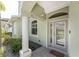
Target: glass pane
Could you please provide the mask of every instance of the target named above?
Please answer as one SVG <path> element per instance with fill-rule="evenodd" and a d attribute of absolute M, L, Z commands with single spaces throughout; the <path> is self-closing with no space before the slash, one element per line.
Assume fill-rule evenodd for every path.
<path fill-rule="evenodd" d="M 35 21 L 32 21 L 32 34 L 37 35 L 37 20 L 33 20 Z"/>
<path fill-rule="evenodd" d="M 37 28 L 37 24 L 32 24 L 32 28 Z"/>
<path fill-rule="evenodd" d="M 50 25 L 50 43 L 52 43 L 52 22 Z"/>
<path fill-rule="evenodd" d="M 37 28 L 32 28 L 32 34 L 37 35 Z"/>
<path fill-rule="evenodd" d="M 56 44 L 59 45 L 64 46 L 64 22 L 63 21 L 61 22 L 57 22 L 55 23 L 56 27 Z"/>

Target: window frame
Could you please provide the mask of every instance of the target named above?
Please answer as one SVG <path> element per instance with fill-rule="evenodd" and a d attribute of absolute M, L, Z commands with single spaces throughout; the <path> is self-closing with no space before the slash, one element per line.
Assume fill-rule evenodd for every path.
<path fill-rule="evenodd" d="M 36 37 L 38 37 L 38 23 L 37 19 L 33 18 L 32 17 L 31 26 L 31 36 Z M 32 31 L 32 30 L 33 26 L 32 28 L 33 24 L 32 23 L 33 21 L 37 21 L 37 34 L 33 34 Z"/>

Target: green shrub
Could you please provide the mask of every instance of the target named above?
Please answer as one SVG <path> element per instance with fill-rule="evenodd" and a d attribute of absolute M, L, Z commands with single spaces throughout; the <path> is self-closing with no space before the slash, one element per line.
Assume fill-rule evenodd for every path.
<path fill-rule="evenodd" d="M 20 38 L 13 38 L 11 41 L 12 47 L 11 45 L 12 49 L 12 52 L 15 54 L 19 53 L 19 49 L 20 51 L 22 47 L 21 40 Z"/>
<path fill-rule="evenodd" d="M 11 33 L 9 32 L 5 32 L 3 33 L 2 34 L 3 39 L 4 37 L 3 44 L 6 45 L 10 42 L 11 37 Z"/>
<path fill-rule="evenodd" d="M 5 34 L 12 36 L 12 32 L 5 32 Z"/>
<path fill-rule="evenodd" d="M 6 45 L 10 42 L 11 37 L 9 35 L 5 35 L 4 39 L 3 44 Z"/>

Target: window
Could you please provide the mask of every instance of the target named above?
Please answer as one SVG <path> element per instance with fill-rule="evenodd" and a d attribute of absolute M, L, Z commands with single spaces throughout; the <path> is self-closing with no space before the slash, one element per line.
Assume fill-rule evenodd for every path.
<path fill-rule="evenodd" d="M 32 21 L 32 33 L 33 35 L 37 35 L 37 20 L 33 20 L 35 21 Z"/>

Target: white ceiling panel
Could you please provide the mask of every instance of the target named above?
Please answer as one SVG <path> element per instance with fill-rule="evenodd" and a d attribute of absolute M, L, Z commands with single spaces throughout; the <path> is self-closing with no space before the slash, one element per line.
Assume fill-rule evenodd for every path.
<path fill-rule="evenodd" d="M 70 2 L 68 1 L 40 1 L 38 2 L 40 6 L 42 6 L 45 10 L 46 13 L 52 12 L 59 9 L 69 5 Z"/>

